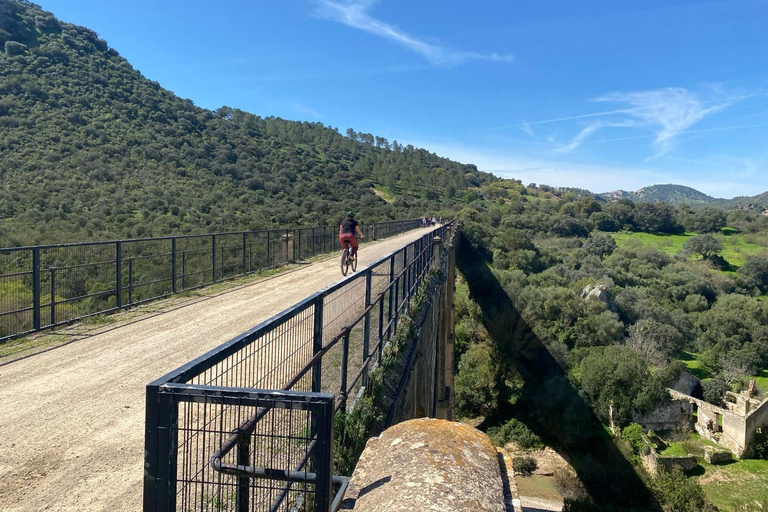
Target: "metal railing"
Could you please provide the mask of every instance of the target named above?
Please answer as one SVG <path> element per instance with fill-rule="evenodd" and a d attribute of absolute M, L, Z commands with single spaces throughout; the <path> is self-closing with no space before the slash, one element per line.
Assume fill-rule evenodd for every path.
<path fill-rule="evenodd" d="M 94 315 L 112 312 L 182 292 L 337 250 L 338 226 L 223 233 L 10 248 L 0 248 L 0 341 L 67 324 Z M 418 219 L 361 225 L 367 240 L 375 240 L 398 234 L 420 226 Z"/>
<path fill-rule="evenodd" d="M 347 478 L 331 475 L 332 460 L 333 416 L 346 408 L 365 385 L 370 372 L 381 363 L 384 345 L 396 334 L 399 320 L 432 266 L 435 236 L 443 237 L 452 229 L 450 224 L 426 232 L 422 237 L 350 277 L 316 293 L 274 317 L 148 385 L 146 408 L 144 512 L 181 510 L 288 511 L 312 510 L 325 512 L 337 509 Z"/>

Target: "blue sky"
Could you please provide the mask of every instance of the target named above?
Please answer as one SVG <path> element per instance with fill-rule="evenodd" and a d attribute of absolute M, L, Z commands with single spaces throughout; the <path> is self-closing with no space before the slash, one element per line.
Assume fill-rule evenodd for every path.
<path fill-rule="evenodd" d="M 60 19 L 92 28 L 148 78 L 210 110 L 226 104 L 260 115 L 322 122 L 343 132 L 349 127 L 427 149 L 501 176 L 532 182 L 586 188 L 598 192 L 664 183 L 686 184 L 714 196 L 754 195 L 768 190 L 768 0 L 693 1 L 687 0 L 514 2 L 507 0 L 475 2 L 447 0 L 265 0 L 208 2 L 168 0 L 38 0 Z"/>

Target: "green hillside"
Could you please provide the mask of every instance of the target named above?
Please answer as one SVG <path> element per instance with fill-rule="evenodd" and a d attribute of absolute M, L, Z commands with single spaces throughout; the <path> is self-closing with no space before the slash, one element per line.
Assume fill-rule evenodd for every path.
<path fill-rule="evenodd" d="M 621 190 L 607 193 L 599 194 L 600 197 L 607 199 L 630 199 L 637 202 L 665 202 L 674 205 L 685 203 L 695 206 L 700 206 L 713 203 L 716 199 L 690 187 L 680 185 L 668 184 L 663 185 L 652 185 L 633 192 L 630 192 Z"/>
<path fill-rule="evenodd" d="M 693 207 L 712 206 L 725 209 L 755 209 L 761 211 L 768 208 L 768 191 L 754 196 L 741 196 L 731 199 L 715 198 L 690 187 L 679 185 L 667 184 L 665 185 L 654 185 L 635 191 L 618 190 L 594 195 L 599 199 L 610 200 L 629 199 L 636 202 L 664 202 L 674 205 L 687 204 Z"/>
<path fill-rule="evenodd" d="M 413 147 L 349 129 L 343 133 L 321 124 L 262 117 L 225 106 L 212 111 L 196 107 L 191 100 L 180 98 L 144 77 L 92 30 L 62 22 L 30 2 L 0 0 L 0 246 L 247 229 L 336 222 L 341 212 L 348 209 L 359 211 L 363 222 L 444 212 L 478 195 L 473 189 L 497 180 L 491 175 Z"/>

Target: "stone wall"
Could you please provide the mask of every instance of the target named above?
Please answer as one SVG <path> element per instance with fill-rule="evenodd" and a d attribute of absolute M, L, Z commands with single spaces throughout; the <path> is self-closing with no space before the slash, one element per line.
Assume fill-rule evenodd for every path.
<path fill-rule="evenodd" d="M 648 414 L 635 416 L 633 421 L 643 426 L 646 431 L 651 430 L 655 431 L 672 430 L 689 423 L 691 415 L 691 405 L 688 400 L 680 399 L 674 399 L 667 402 L 663 402 L 654 410 Z"/>
<path fill-rule="evenodd" d="M 393 419 L 393 423 L 408 419 L 428 417 L 434 417 L 436 413 L 437 398 L 436 394 L 437 336 L 439 311 L 437 307 L 430 306 L 425 313 L 426 317 L 416 319 L 417 324 L 416 338 L 411 349 L 413 353 L 409 355 L 410 363 L 404 370 L 404 381 L 400 399 Z M 439 296 L 441 286 L 434 289 L 434 295 Z"/>
<path fill-rule="evenodd" d="M 670 471 L 674 469 L 679 469 L 683 471 L 688 471 L 696 468 L 698 464 L 695 456 L 660 456 L 655 449 L 648 443 L 650 450 L 648 454 L 641 454 L 641 461 L 643 466 L 649 474 L 656 475 L 660 471 Z"/>
<path fill-rule="evenodd" d="M 657 471 L 665 470 L 667 471 L 671 471 L 675 469 L 679 469 L 684 471 L 688 471 L 696 468 L 698 464 L 695 456 L 657 456 L 656 459 Z"/>
<path fill-rule="evenodd" d="M 746 416 L 675 391 L 669 390 L 674 399 L 685 400 L 697 407 L 697 421 L 694 427 L 699 434 L 727 448 L 740 457 L 749 455 L 750 445 L 754 439 L 755 429 L 760 426 L 768 423 L 768 400 L 762 404 Z"/>
<path fill-rule="evenodd" d="M 455 246 L 458 230 L 446 232 L 450 237 L 447 244 L 434 243 L 436 265 L 424 287 L 412 301 L 408 314 L 398 326 L 396 350 L 392 364 L 387 368 L 382 381 L 382 392 L 377 394 L 374 406 L 384 414 L 384 421 L 379 430 L 396 423 L 415 418 L 439 416 L 446 419 L 453 419 L 453 342 L 455 330 L 453 313 L 455 269 Z"/>
<path fill-rule="evenodd" d="M 768 400 L 765 400 L 762 404 L 752 411 L 749 414 L 746 419 L 746 444 L 750 449 L 754 440 L 757 428 L 765 429 L 768 425 Z"/>

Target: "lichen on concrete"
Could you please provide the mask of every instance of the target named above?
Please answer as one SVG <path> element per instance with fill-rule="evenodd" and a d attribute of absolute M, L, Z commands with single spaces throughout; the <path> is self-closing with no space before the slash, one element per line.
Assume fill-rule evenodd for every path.
<path fill-rule="evenodd" d="M 426 511 L 457 512 L 462 511 L 485 512 L 505 512 L 508 508 L 497 449 L 485 434 L 467 425 L 449 421 L 423 418 L 404 422 L 389 428 L 378 437 L 369 440 L 352 477 L 342 509 L 369 512 Z"/>

